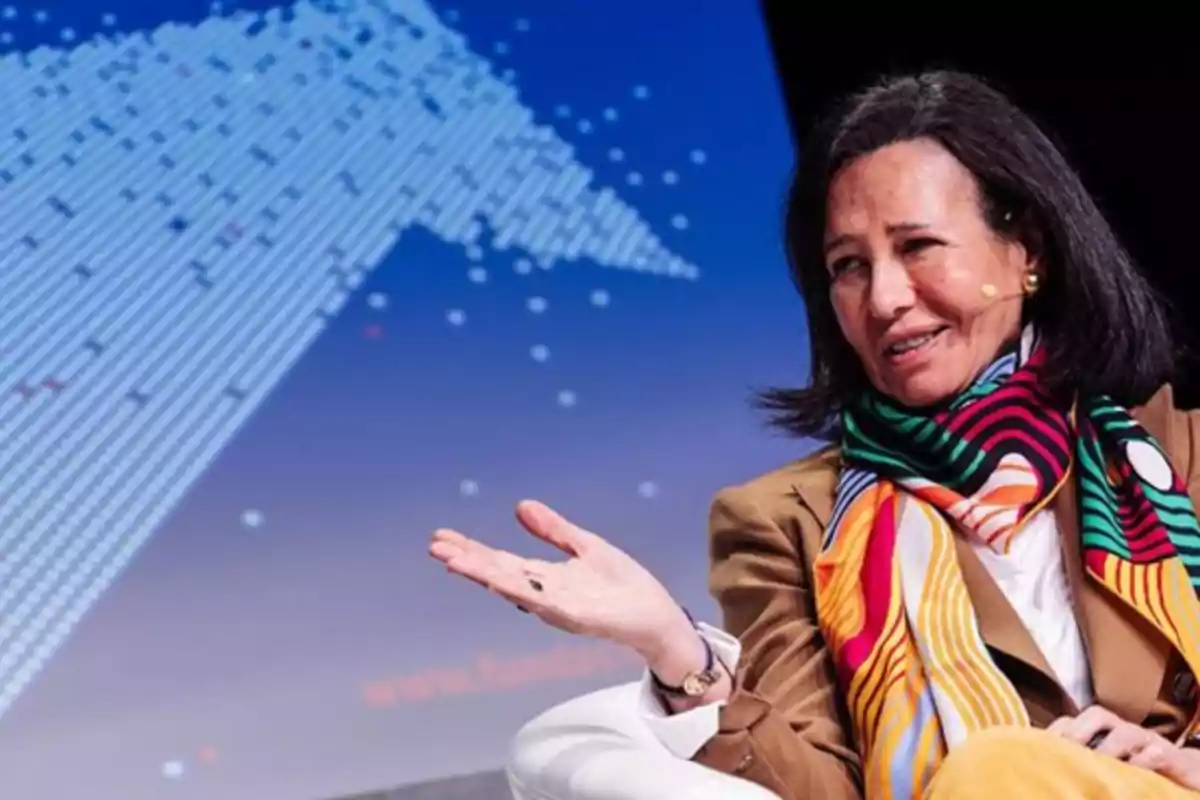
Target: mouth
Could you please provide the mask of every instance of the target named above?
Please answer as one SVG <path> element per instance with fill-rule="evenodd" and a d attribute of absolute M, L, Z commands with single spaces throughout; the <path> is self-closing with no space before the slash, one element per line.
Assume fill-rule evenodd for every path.
<path fill-rule="evenodd" d="M 950 328 L 945 325 L 929 331 L 902 339 L 891 343 L 884 350 L 885 357 L 894 363 L 901 363 L 906 362 L 918 356 L 929 349 L 942 334 Z"/>

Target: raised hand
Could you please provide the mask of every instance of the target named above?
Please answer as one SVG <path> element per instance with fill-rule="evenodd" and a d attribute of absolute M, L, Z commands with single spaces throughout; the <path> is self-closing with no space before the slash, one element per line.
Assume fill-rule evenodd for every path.
<path fill-rule="evenodd" d="M 541 503 L 526 500 L 517 506 L 516 517 L 530 533 L 556 547 L 568 557 L 557 562 L 526 558 L 490 547 L 457 531 L 442 529 L 433 534 L 429 553 L 454 572 L 492 591 L 553 626 L 566 631 L 606 639 L 632 648 L 649 659 L 691 631 L 691 623 L 663 585 L 633 558 L 595 534 L 578 527 Z"/>

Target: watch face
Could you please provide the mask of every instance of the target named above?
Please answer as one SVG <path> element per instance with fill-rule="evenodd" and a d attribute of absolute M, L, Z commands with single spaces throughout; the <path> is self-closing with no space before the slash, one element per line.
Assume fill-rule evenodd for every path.
<path fill-rule="evenodd" d="M 693 673 L 685 677 L 682 688 L 685 694 L 691 697 L 697 697 L 703 695 L 707 688 L 708 688 L 700 674 Z"/>
<path fill-rule="evenodd" d="M 719 673 L 714 670 L 706 670 L 696 673 L 690 674 L 685 677 L 681 687 L 683 691 L 687 696 L 694 697 L 702 696 L 709 688 L 716 684 L 720 677 Z"/>

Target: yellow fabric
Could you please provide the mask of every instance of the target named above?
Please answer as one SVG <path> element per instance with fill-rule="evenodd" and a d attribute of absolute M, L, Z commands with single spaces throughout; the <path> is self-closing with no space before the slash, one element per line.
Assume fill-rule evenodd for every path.
<path fill-rule="evenodd" d="M 975 733 L 951 752 L 936 772 L 924 796 L 928 800 L 1197 800 L 1200 792 L 1187 789 L 1156 773 L 1095 752 L 1040 729 L 1007 727 L 997 727 Z"/>

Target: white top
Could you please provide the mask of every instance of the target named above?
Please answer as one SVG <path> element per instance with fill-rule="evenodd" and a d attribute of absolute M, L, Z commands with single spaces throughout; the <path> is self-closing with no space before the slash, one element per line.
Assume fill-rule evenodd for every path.
<path fill-rule="evenodd" d="M 1088 660 L 1076 619 L 1063 559 L 1059 531 L 1051 511 L 1042 511 L 1029 520 L 1007 555 L 999 555 L 983 544 L 975 544 L 975 552 L 1027 628 L 1063 687 L 1080 709 L 1091 705 L 1093 698 Z M 718 715 L 721 704 L 712 704 L 672 715 L 665 711 L 647 672 L 643 677 L 640 704 L 643 718 L 654 735 L 676 756 L 690 760 L 719 729 Z M 742 650 L 737 639 L 708 625 L 700 624 L 701 633 L 723 663 L 735 669 Z"/>

